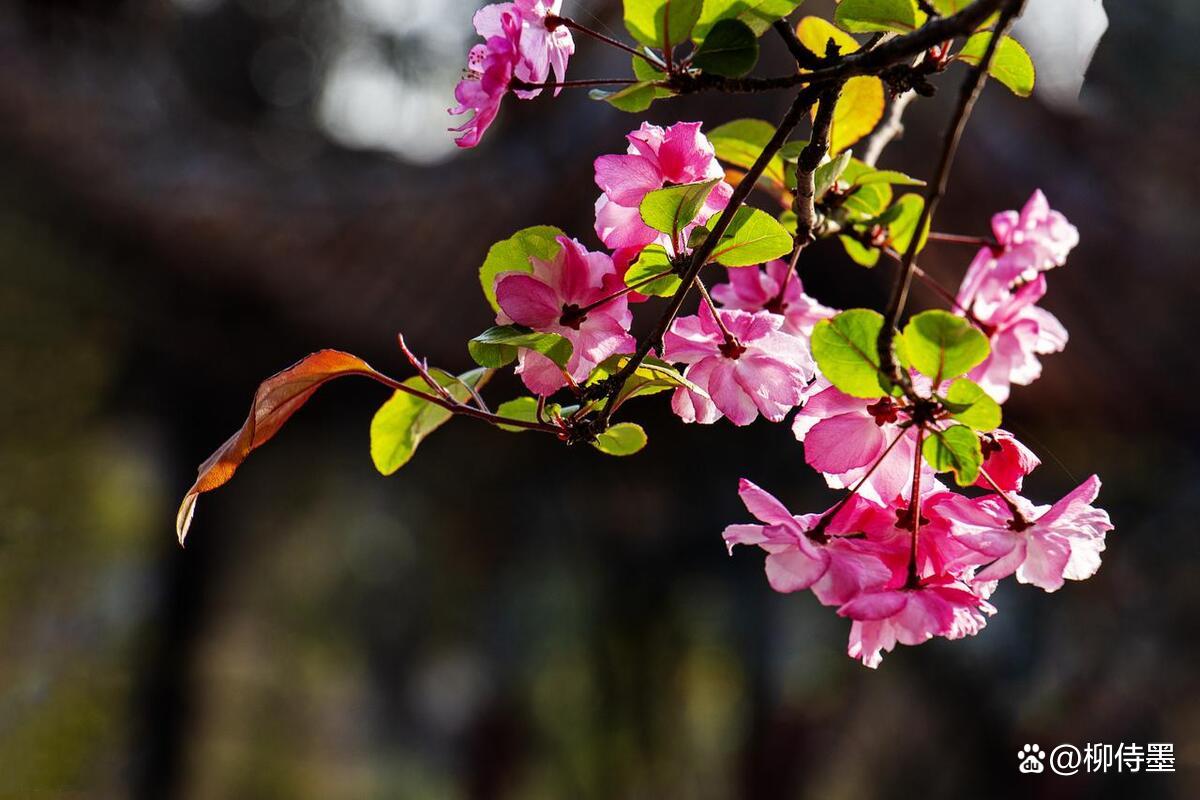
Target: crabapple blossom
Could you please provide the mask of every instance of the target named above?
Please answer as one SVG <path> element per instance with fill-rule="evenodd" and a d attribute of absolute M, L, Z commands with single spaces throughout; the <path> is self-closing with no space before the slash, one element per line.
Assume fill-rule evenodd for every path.
<path fill-rule="evenodd" d="M 588 251 L 576 240 L 561 236 L 556 239 L 561 248 L 551 261 L 531 257 L 532 274 L 521 272 L 503 273 L 496 278 L 496 298 L 501 310 L 497 317 L 498 324 L 518 323 L 540 332 L 557 334 L 569 340 L 574 348 L 565 372 L 576 382 L 584 380 L 600 361 L 616 353 L 631 351 L 637 344 L 628 332 L 632 317 L 625 296 L 612 297 L 624 287 L 608 254 Z M 517 371 L 528 389 L 536 394 L 547 395 L 565 386 L 568 380 L 558 365 L 544 355 L 528 349 L 520 349 Z"/>
<path fill-rule="evenodd" d="M 539 84 L 546 81 L 552 68 L 559 83 L 564 79 L 568 60 L 575 50 L 572 35 L 564 25 L 547 25 L 547 16 L 558 15 L 562 0 L 516 0 L 512 2 L 484 6 L 474 15 L 473 22 L 477 33 L 485 39 L 485 44 L 473 46 L 468 56 L 467 75 L 456 85 L 455 96 L 460 105 L 449 112 L 456 115 L 474 111 L 473 117 L 454 130 L 463 133 L 455 142 L 462 148 L 475 147 L 498 113 L 499 107 L 514 78 L 532 84 Z M 521 99 L 530 99 L 540 94 L 541 89 L 515 89 L 514 93 Z"/>
<path fill-rule="evenodd" d="M 521 58 L 519 50 L 522 23 L 511 10 L 499 12 L 487 19 L 489 29 L 494 25 L 497 31 L 486 39 L 486 43 L 473 46 L 468 55 L 466 75 L 455 87 L 455 96 L 459 103 L 458 107 L 450 109 L 449 113 L 457 115 L 473 112 L 473 116 L 452 130 L 463 134 L 455 139 L 459 148 L 469 148 L 477 146 L 483 134 L 497 116 L 502 99 L 509 90 L 510 84 Z"/>
<path fill-rule="evenodd" d="M 973 317 L 989 335 L 990 351 L 988 357 L 967 375 L 998 402 L 1006 402 L 1012 384 L 1029 385 L 1040 376 L 1042 367 L 1038 356 L 1063 351 L 1068 340 L 1068 332 L 1055 316 L 1035 304 L 1046 293 L 1046 278 L 1039 274 L 1012 292 L 1005 291 L 988 299 L 982 293 L 968 306 L 968 293 L 960 289 L 959 302 L 965 308 L 970 308 Z M 972 270 L 980 262 L 978 256 Z"/>
<path fill-rule="evenodd" d="M 728 268 L 729 282 L 715 285 L 711 291 L 712 297 L 725 308 L 755 312 L 765 310 L 782 315 L 785 319 L 783 330 L 794 335 L 809 336 L 817 322 L 835 315 L 837 310 L 825 306 L 805 293 L 799 275 L 793 274 L 786 262 L 774 259 L 762 268 Z"/>
<path fill-rule="evenodd" d="M 986 615 L 994 614 L 996 609 L 983 598 L 971 592 L 966 585 L 948 576 L 925 581 L 915 588 L 908 587 L 863 593 L 841 606 L 836 613 L 853 620 L 847 651 L 849 656 L 859 660 L 868 667 L 875 668 L 881 663 L 882 653 L 892 651 L 897 643 L 911 646 L 920 644 L 936 636 L 954 639 L 976 634 L 986 625 Z"/>
<path fill-rule="evenodd" d="M 986 248 L 996 261 L 996 265 L 988 272 L 988 285 L 981 285 L 980 292 L 986 295 L 998 289 L 1006 288 L 1015 282 L 1032 280 L 1037 274 L 1064 264 L 1070 252 L 1079 242 L 1078 231 L 1061 213 L 1050 208 L 1047 199 L 1040 189 L 1034 192 L 1020 212 L 1009 210 L 994 215 L 992 222 L 993 233 L 999 246 L 998 253 Z"/>
<path fill-rule="evenodd" d="M 761 414 L 772 422 L 781 421 L 789 410 L 801 402 L 815 368 L 806 341 L 782 331 L 783 317 L 763 311 L 754 313 L 734 310 L 720 310 L 720 325 L 708 305 L 702 305 L 698 315 L 675 319 L 664 337 L 663 355 L 665 360 L 688 364 L 683 376 L 707 391 L 707 397 L 686 388 L 675 389 L 671 408 L 686 422 L 712 423 L 726 415 L 736 426 L 749 425 Z M 726 336 L 721 324 L 727 329 L 732 339 Z"/>
<path fill-rule="evenodd" d="M 608 248 L 643 247 L 656 241 L 674 253 L 674 244 L 669 236 L 646 225 L 639 212 L 640 203 L 647 193 L 669 184 L 684 184 L 724 177 L 724 171 L 716 159 L 713 147 L 701 131 L 702 122 L 679 122 L 665 129 L 647 122 L 626 137 L 629 143 L 626 154 L 600 156 L 594 162 L 595 180 L 602 192 L 595 205 L 595 231 Z M 685 242 L 691 230 L 725 208 L 732 194 L 732 187 L 722 179 L 712 190 L 694 220 L 681 231 Z"/>
<path fill-rule="evenodd" d="M 739 482 L 739 494 L 748 511 L 763 524 L 736 524 L 725 527 L 724 537 L 730 552 L 735 545 L 758 545 L 768 553 L 765 564 L 766 575 L 772 588 L 780 592 L 792 592 L 810 588 L 822 604 L 840 606 L 865 590 L 883 588 L 892 577 L 892 571 L 883 561 L 880 546 L 861 538 L 850 538 L 837 534 L 858 532 L 860 517 L 873 511 L 870 502 L 855 496 L 833 512 L 827 525 L 819 534 L 815 530 L 822 519 L 830 513 L 794 516 L 773 496 L 746 479 Z"/>
<path fill-rule="evenodd" d="M 1011 497 L 1021 515 L 1017 518 L 1001 497 L 994 495 L 956 503 L 954 533 L 956 539 L 993 562 L 977 573 L 976 579 L 982 581 L 998 580 L 1015 573 L 1018 582 L 1031 584 L 1050 592 L 1061 588 L 1065 580 L 1082 580 L 1092 576 L 1099 568 L 1107 531 L 1113 528 L 1107 512 L 1092 505 L 1099 493 L 1100 481 L 1094 474 L 1054 505 L 1036 507 L 1022 497 Z"/>
<path fill-rule="evenodd" d="M 886 506 L 911 487 L 917 435 L 915 427 L 905 427 L 906 413 L 903 407 L 891 398 L 882 397 L 877 400 L 865 400 L 845 394 L 822 378 L 817 380 L 793 422 L 792 431 L 797 440 L 803 442 L 806 463 L 823 474 L 830 488 L 850 488 L 863 481 L 858 493 L 877 503 Z M 930 467 L 923 466 L 922 486 L 925 492 L 932 491 L 939 486 Z"/>
<path fill-rule="evenodd" d="M 1003 491 L 1019 492 L 1022 488 L 1024 478 L 1040 465 L 1040 459 L 1009 432 L 998 429 L 981 437 L 981 448 L 984 459 L 982 466 L 982 473 L 974 485 L 981 488 L 997 488 Z"/>

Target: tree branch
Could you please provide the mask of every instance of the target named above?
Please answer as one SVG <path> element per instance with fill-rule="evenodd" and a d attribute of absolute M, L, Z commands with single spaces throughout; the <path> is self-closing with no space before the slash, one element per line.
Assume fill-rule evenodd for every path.
<path fill-rule="evenodd" d="M 968 74 L 961 87 L 958 104 L 952 122 L 945 135 L 941 156 L 935 177 L 926 193 L 924 206 L 916 225 L 915 232 L 905 254 L 884 319 L 877 343 L 881 371 L 897 384 L 907 385 L 895 360 L 892 348 L 898 321 L 906 303 L 914 272 L 916 254 L 922 238 L 920 234 L 930 222 L 946 189 L 950 169 L 969 116 L 982 89 L 999 42 L 1023 7 L 1025 0 L 1007 0 L 995 30 L 980 61 Z M 987 0 L 980 1 L 953 17 L 931 22 L 925 27 L 961 17 L 976 8 L 987 4 Z"/>
<path fill-rule="evenodd" d="M 875 131 L 867 141 L 864 153 L 863 160 L 867 165 L 874 167 L 885 148 L 904 132 L 902 117 L 907 107 L 917 96 L 913 90 L 907 90 L 896 97 L 892 102 L 886 122 L 879 129 Z"/>

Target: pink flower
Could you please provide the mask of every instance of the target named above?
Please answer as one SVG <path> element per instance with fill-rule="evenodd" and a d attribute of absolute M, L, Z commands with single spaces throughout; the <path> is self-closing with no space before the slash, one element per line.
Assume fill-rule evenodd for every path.
<path fill-rule="evenodd" d="M 495 27 L 495 34 L 488 37 L 485 44 L 473 46 L 468 55 L 467 74 L 455 87 L 455 96 L 459 103 L 458 107 L 450 109 L 449 113 L 457 115 L 474 112 L 472 117 L 454 130 L 463 134 L 455 140 L 460 149 L 477 146 L 483 134 L 497 116 L 502 99 L 507 92 L 515 70 L 521 58 L 519 51 L 521 23 L 513 12 L 504 10 L 494 13 L 495 19 L 488 18 L 488 29 Z M 478 12 L 477 17 L 486 11 L 499 7 L 490 6 Z"/>
<path fill-rule="evenodd" d="M 850 488 L 865 480 L 858 493 L 880 505 L 889 505 L 898 498 L 910 494 L 916 455 L 916 431 L 914 427 L 902 428 L 908 413 L 892 399 L 867 400 L 848 396 L 820 378 L 793 422 L 793 435 L 803 442 L 806 462 L 825 476 L 827 484 L 833 488 Z M 922 464 L 922 494 L 941 488 L 930 468 Z"/>
<path fill-rule="evenodd" d="M 737 342 L 727 340 L 711 310 L 703 304 L 698 315 L 676 319 L 664 337 L 664 359 L 689 364 L 684 375 L 709 393 L 707 397 L 683 388 L 675 390 L 671 408 L 686 422 L 713 423 L 723 415 L 738 426 L 751 424 L 760 413 L 773 422 L 781 421 L 788 411 L 802 400 L 808 382 L 813 376 L 814 367 L 806 341 L 780 331 L 784 318 L 767 312 L 720 311 L 720 320 Z"/>
<path fill-rule="evenodd" d="M 811 588 L 821 603 L 827 605 L 841 605 L 866 590 L 882 588 L 893 575 L 881 559 L 876 545 L 859 538 L 846 538 L 837 534 L 858 532 L 858 519 L 870 509 L 867 501 L 854 497 L 835 513 L 824 532 L 813 534 L 814 529 L 825 514 L 794 516 L 774 497 L 746 479 L 739 482 L 739 494 L 750 513 L 764 524 L 760 525 L 748 524 L 730 525 L 725 529 L 724 537 L 730 552 L 736 544 L 757 545 L 767 552 L 765 569 L 771 587 L 782 593 Z"/>
<path fill-rule="evenodd" d="M 712 289 L 712 296 L 726 308 L 742 310 L 753 312 L 763 310 L 783 315 L 785 320 L 783 330 L 794 335 L 810 336 L 817 322 L 835 315 L 837 310 L 826 307 L 804 293 L 803 286 L 799 276 L 792 274 L 780 298 L 780 289 L 788 273 L 788 264 L 779 259 L 766 264 L 765 269 L 753 268 L 728 268 L 729 283 L 715 285 Z"/>
<path fill-rule="evenodd" d="M 712 146 L 700 131 L 701 123 L 680 122 L 666 129 L 647 123 L 628 135 L 629 146 L 626 154 L 601 156 L 595 160 L 595 180 L 603 193 L 596 203 L 596 233 L 609 248 L 630 247 L 640 248 L 658 241 L 674 253 L 674 245 L 669 236 L 646 226 L 640 215 L 639 206 L 646 194 L 667 184 L 687 184 L 725 176 Z M 696 224 L 702 224 L 726 206 L 733 188 L 723 181 L 715 186 L 695 220 L 683 229 L 684 242 Z"/>
<path fill-rule="evenodd" d="M 993 562 L 976 574 L 978 581 L 994 581 L 1015 573 L 1019 582 L 1035 585 L 1049 592 L 1058 590 L 1066 580 L 1082 580 L 1092 576 L 1099 568 L 1107 531 L 1113 528 L 1108 513 L 1091 505 L 1098 495 L 1101 481 L 1094 475 L 1053 506 L 1036 507 L 1023 498 L 1014 497 L 1023 518 L 1015 520 L 1011 511 L 999 496 L 993 495 L 956 504 L 955 536 L 960 542 Z"/>
<path fill-rule="evenodd" d="M 511 15 L 520 23 L 519 48 L 520 59 L 515 68 L 514 76 L 525 82 L 539 84 L 546 81 L 552 68 L 558 83 L 564 80 L 569 57 L 574 54 L 574 43 L 570 29 L 560 24 L 547 25 L 547 16 L 559 16 L 562 0 L 515 0 L 515 2 L 489 5 L 482 8 L 475 14 L 473 21 L 477 32 L 486 39 L 504 35 L 505 17 Z M 517 95 L 525 99 L 540 95 L 540 90 L 518 90 Z M 560 86 L 555 93 L 562 91 Z"/>
<path fill-rule="evenodd" d="M 987 624 L 984 614 L 995 614 L 995 608 L 969 590 L 967 586 L 950 578 L 942 578 L 923 582 L 917 589 L 904 588 L 864 593 L 844 604 L 836 613 L 853 620 L 847 654 L 874 669 L 882 662 L 882 651 L 891 652 L 897 643 L 911 646 L 920 644 L 936 636 L 955 639 L 975 634 Z"/>
<path fill-rule="evenodd" d="M 477 33 L 485 39 L 485 44 L 474 46 L 468 54 L 467 75 L 456 85 L 455 94 L 460 106 L 449 110 L 456 115 L 474 111 L 473 117 L 454 130 L 463 133 L 455 140 L 459 147 L 468 148 L 477 146 L 483 134 L 496 117 L 502 100 L 514 78 L 530 83 L 544 83 L 552 67 L 559 82 L 564 79 L 568 58 L 575 50 L 570 30 L 561 25 L 547 26 L 547 15 L 557 15 L 562 0 L 516 0 L 516 2 L 487 5 L 478 11 L 473 20 Z M 540 89 L 519 89 L 514 93 L 523 100 L 540 95 Z"/>
<path fill-rule="evenodd" d="M 632 320 L 625 296 L 616 297 L 594 308 L 588 306 L 612 295 L 623 287 L 610 258 L 602 253 L 589 252 L 576 240 L 561 236 L 557 239 L 562 248 L 551 261 L 530 258 L 533 274 L 517 272 L 500 274 L 496 282 L 496 296 L 502 312 L 496 316 L 499 324 L 517 323 L 541 332 L 558 334 L 571 341 L 574 349 L 565 370 L 575 382 L 585 379 L 599 362 L 616 353 L 631 352 L 637 344 L 628 331 Z M 521 349 L 517 371 L 528 389 L 536 394 L 547 396 L 567 384 L 563 371 L 553 361 L 537 352 Z"/>
<path fill-rule="evenodd" d="M 984 457 L 982 472 L 987 474 L 1000 490 L 1008 492 L 1021 492 L 1024 477 L 1031 473 L 1040 463 L 1040 459 L 1009 432 L 998 429 L 983 436 L 981 444 Z M 981 488 L 990 489 L 994 488 L 987 478 L 982 474 L 974 485 Z"/>
<path fill-rule="evenodd" d="M 978 294 L 971 306 L 966 281 L 957 301 L 965 308 L 970 308 L 974 317 L 989 335 L 990 352 L 987 358 L 970 372 L 968 376 L 999 402 L 1006 402 L 1012 384 L 1029 385 L 1040 376 L 1042 367 L 1038 356 L 1063 351 L 1068 340 L 1068 332 L 1052 314 L 1035 305 L 1046 292 L 1046 278 L 1040 274 L 1012 292 L 1006 291 L 991 295 Z M 972 279 L 970 271 L 966 280 Z"/>

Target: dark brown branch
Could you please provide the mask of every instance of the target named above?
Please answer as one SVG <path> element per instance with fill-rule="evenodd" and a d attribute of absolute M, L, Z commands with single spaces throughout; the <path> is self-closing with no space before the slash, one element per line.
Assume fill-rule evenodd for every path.
<path fill-rule="evenodd" d="M 826 62 L 815 54 L 808 50 L 799 39 L 794 29 L 786 19 L 781 19 L 774 22 L 772 27 L 781 38 L 800 68 L 810 70 L 816 69 L 825 66 Z"/>
<path fill-rule="evenodd" d="M 941 156 L 935 176 L 926 193 L 924 206 L 916 225 L 915 232 L 904 255 L 878 340 L 878 351 L 881 371 L 897 384 L 908 385 L 893 355 L 893 344 L 897 323 L 906 303 L 914 272 L 916 254 L 921 242 L 921 233 L 930 222 L 946 189 L 950 169 L 969 116 L 986 80 L 988 70 L 999 42 L 1023 7 L 1025 0 L 1008 0 L 1002 11 L 995 31 L 980 61 L 968 74 L 962 85 L 956 110 L 944 139 Z M 985 4 L 985 0 L 980 1 L 953 17 L 932 21 L 917 32 L 936 24 L 953 20 Z"/>
<path fill-rule="evenodd" d="M 797 185 L 793 200 L 793 210 L 797 217 L 796 232 L 796 247 L 802 249 L 814 240 L 818 222 L 815 204 L 815 173 L 829 151 L 833 116 L 842 86 L 839 82 L 821 94 L 818 110 L 813 123 L 812 135 L 808 144 L 802 149 L 797 161 L 796 174 Z"/>

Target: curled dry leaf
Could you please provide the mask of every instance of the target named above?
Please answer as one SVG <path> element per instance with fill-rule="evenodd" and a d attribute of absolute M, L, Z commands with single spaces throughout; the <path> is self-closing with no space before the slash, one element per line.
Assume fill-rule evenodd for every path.
<path fill-rule="evenodd" d="M 355 355 L 335 350 L 322 350 L 307 356 L 295 364 L 265 380 L 256 390 L 249 415 L 239 430 L 231 437 L 199 467 L 197 479 L 184 497 L 177 515 L 176 530 L 180 543 L 184 542 L 200 494 L 218 488 L 230 480 L 236 470 L 252 451 L 271 439 L 291 416 L 327 381 L 349 375 L 362 375 L 388 385 L 395 383 Z"/>

